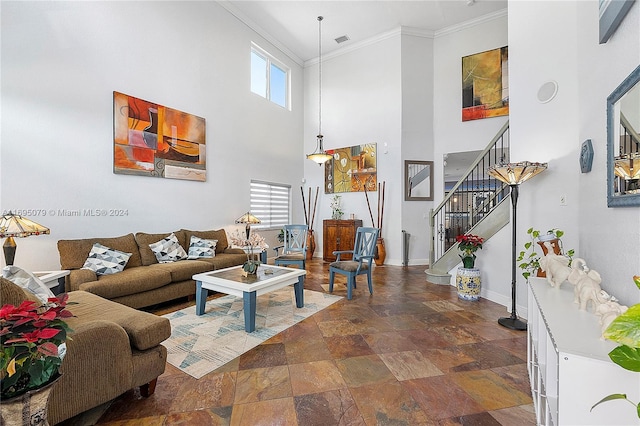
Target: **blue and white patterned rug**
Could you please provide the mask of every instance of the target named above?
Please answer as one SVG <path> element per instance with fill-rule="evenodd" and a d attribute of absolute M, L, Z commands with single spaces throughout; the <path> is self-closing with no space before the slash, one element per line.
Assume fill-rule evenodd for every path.
<path fill-rule="evenodd" d="M 342 297 L 304 289 L 304 308 L 296 308 L 293 287 L 286 287 L 282 289 L 257 297 L 256 330 L 250 334 L 244 331 L 243 299 L 238 297 L 227 295 L 207 302 L 204 316 L 195 315 L 195 305 L 164 316 L 170 320 L 172 331 L 171 337 L 162 343 L 167 348 L 168 356 L 166 361 L 195 378 L 199 378 L 216 369 L 282 331 L 343 298 Z"/>

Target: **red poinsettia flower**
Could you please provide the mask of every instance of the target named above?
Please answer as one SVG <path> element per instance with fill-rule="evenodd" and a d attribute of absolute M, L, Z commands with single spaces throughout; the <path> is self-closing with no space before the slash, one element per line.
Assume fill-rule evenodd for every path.
<path fill-rule="evenodd" d="M 74 315 L 66 309 L 68 295 L 63 295 L 48 299 L 47 303 L 41 306 L 33 301 L 25 301 L 16 307 L 8 304 L 0 307 L 0 378 L 0 399 L 8 399 L 22 394 L 30 390 L 39 388 L 48 383 L 57 372 L 61 364 L 61 360 L 58 347 L 66 341 L 70 329 L 63 319 Z"/>

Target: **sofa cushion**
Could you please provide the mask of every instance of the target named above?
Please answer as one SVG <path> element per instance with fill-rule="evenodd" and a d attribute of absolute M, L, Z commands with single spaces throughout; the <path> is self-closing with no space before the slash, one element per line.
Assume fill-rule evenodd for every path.
<path fill-rule="evenodd" d="M 67 309 L 73 313 L 75 317 L 66 319 L 69 326 L 73 329 L 75 324 L 80 324 L 95 320 L 108 320 L 121 326 L 128 334 L 132 347 L 142 351 L 156 346 L 169 337 L 171 333 L 169 321 L 165 318 L 131 308 L 84 291 L 69 292 L 69 301 L 78 304 L 68 304 Z"/>
<path fill-rule="evenodd" d="M 149 246 L 149 245 L 157 242 L 169 236 L 172 232 L 156 234 L 151 234 L 139 232 L 135 234 L 135 236 L 141 259 L 141 264 L 145 266 L 159 263 L 156 256 Z M 187 242 L 188 240 L 184 232 L 181 230 L 173 232 L 181 246 L 185 249 L 188 247 Z"/>
<path fill-rule="evenodd" d="M 61 268 L 70 270 L 82 268 L 94 244 L 99 243 L 110 248 L 132 254 L 125 268 L 137 267 L 142 265 L 141 258 L 136 240 L 133 234 L 128 234 L 120 237 L 108 238 L 96 238 L 72 240 L 59 240 L 57 244 L 60 256 Z"/>
<path fill-rule="evenodd" d="M 190 242 L 188 252 L 188 259 L 211 258 L 215 256 L 215 249 L 217 244 L 217 240 L 209 240 L 205 239 L 192 235 L 190 238 Z"/>
<path fill-rule="evenodd" d="M 197 262 L 205 262 L 213 265 L 213 268 L 216 270 L 234 266 L 242 265 L 247 259 L 246 254 L 240 250 L 240 253 L 224 253 L 218 254 L 213 258 L 205 258 L 197 260 Z"/>
<path fill-rule="evenodd" d="M 178 240 L 174 233 L 171 233 L 170 235 L 156 242 L 148 245 L 155 255 L 159 263 L 170 263 L 186 259 L 188 256 L 185 250 Z"/>
<path fill-rule="evenodd" d="M 128 268 L 121 272 L 116 274 L 99 276 L 97 281 L 83 283 L 79 285 L 79 290 L 87 291 L 108 299 L 119 297 L 151 290 L 168 284 L 172 281 L 170 271 L 141 266 L 134 268 Z"/>
<path fill-rule="evenodd" d="M 178 262 L 158 264 L 149 266 L 159 270 L 163 270 L 169 272 L 171 277 L 172 282 L 176 282 L 188 280 L 191 280 L 193 275 L 205 272 L 211 271 L 215 268 L 211 264 L 195 260 L 185 260 Z"/>
<path fill-rule="evenodd" d="M 212 230 L 201 231 L 197 231 L 182 229 L 186 236 L 186 241 L 190 241 L 191 236 L 196 236 L 200 238 L 211 240 L 217 240 L 218 242 L 215 250 L 216 254 L 222 253 L 228 246 L 228 242 L 226 233 L 224 229 Z"/>
<path fill-rule="evenodd" d="M 131 256 L 131 253 L 127 253 L 117 250 L 112 249 L 99 243 L 95 243 L 92 248 L 86 261 L 81 269 L 88 269 L 95 272 L 98 275 L 107 275 L 122 272 Z"/>

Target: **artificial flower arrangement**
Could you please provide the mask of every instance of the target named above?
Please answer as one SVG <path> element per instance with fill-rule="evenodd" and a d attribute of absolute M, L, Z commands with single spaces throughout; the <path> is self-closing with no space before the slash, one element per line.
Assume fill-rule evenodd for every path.
<path fill-rule="evenodd" d="M 68 296 L 66 293 L 57 297 L 49 298 L 46 304 L 39 306 L 35 301 L 25 301 L 18 307 L 8 304 L 0 307 L 0 368 L 1 390 L 0 395 L 2 399 L 8 399 L 42 387 L 54 379 L 57 374 L 64 355 L 64 345 L 71 330 L 63 319 L 74 315 L 66 309 Z"/>
<path fill-rule="evenodd" d="M 336 219 L 337 220 L 341 219 L 344 213 L 341 206 L 341 196 L 339 195 L 334 195 L 330 204 L 330 206 L 332 210 L 332 219 Z"/>
<path fill-rule="evenodd" d="M 483 238 L 476 235 L 470 234 L 465 234 L 463 235 L 459 235 L 455 238 L 459 244 L 458 248 L 462 253 L 458 255 L 462 260 L 464 268 L 468 268 L 469 269 L 474 267 L 476 256 L 474 253 L 479 249 L 482 249 Z"/>
<path fill-rule="evenodd" d="M 246 238 L 246 231 L 234 230 L 229 236 L 232 245 L 240 247 L 253 247 L 268 248 L 265 238 L 261 236 L 255 232 L 250 233 L 249 239 Z"/>

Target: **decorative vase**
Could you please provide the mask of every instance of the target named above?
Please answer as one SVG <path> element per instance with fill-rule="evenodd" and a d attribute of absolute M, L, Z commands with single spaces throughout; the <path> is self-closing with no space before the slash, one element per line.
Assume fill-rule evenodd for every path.
<path fill-rule="evenodd" d="M 471 301 L 476 301 L 479 299 L 481 287 L 481 276 L 479 268 L 469 268 L 459 267 L 457 270 L 456 283 L 459 299 Z"/>
<path fill-rule="evenodd" d="M 0 403 L 0 424 L 7 426 L 49 426 L 47 419 L 48 400 L 53 387 L 62 376 L 57 374 L 57 377 L 44 386 L 38 389 L 28 391 L 21 395 L 5 400 Z"/>
<path fill-rule="evenodd" d="M 374 261 L 377 266 L 379 266 L 383 265 L 386 258 L 386 251 L 384 243 L 384 239 L 382 237 L 378 237 L 376 243 L 376 254 L 374 257 Z"/>
<path fill-rule="evenodd" d="M 463 263 L 463 267 L 469 269 L 473 269 L 475 265 L 475 263 L 476 255 L 472 253 L 470 255 L 460 256 Z"/>
<path fill-rule="evenodd" d="M 309 229 L 307 235 L 307 245 L 306 260 L 311 260 L 313 257 L 314 252 L 316 248 L 316 246 L 314 232 L 312 229 Z"/>
<path fill-rule="evenodd" d="M 243 265 L 243 271 L 242 275 L 246 277 L 249 275 L 256 275 L 257 273 L 258 267 L 261 263 L 259 261 L 251 260 L 247 260 Z"/>

